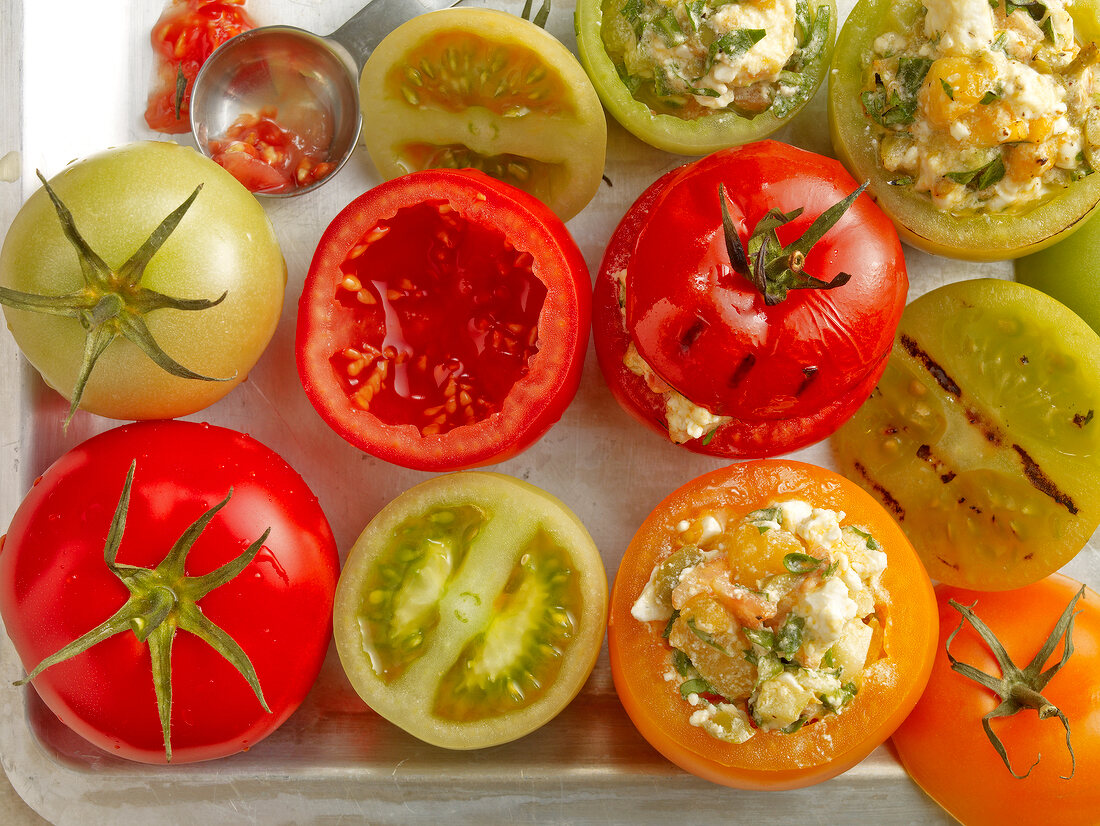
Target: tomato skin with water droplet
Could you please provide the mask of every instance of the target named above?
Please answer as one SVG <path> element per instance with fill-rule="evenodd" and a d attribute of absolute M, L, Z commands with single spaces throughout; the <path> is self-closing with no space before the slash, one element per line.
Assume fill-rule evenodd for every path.
<path fill-rule="evenodd" d="M 563 223 L 542 203 L 518 189 L 471 170 L 432 170 L 399 177 L 366 193 L 343 210 L 324 233 L 311 264 L 299 306 L 296 351 L 299 374 L 310 400 L 333 429 L 353 445 L 388 461 L 421 470 L 453 470 L 499 462 L 527 448 L 558 420 L 577 391 L 587 343 L 590 318 L 589 276 L 584 260 Z"/>
<path fill-rule="evenodd" d="M 127 601 L 127 589 L 104 563 L 104 544 L 130 462 L 138 461 L 118 559 L 119 564 L 154 567 L 195 520 L 233 489 L 232 497 L 194 543 L 184 568 L 188 576 L 202 576 L 235 558 L 270 527 L 271 532 L 258 553 L 241 574 L 197 601 L 202 613 L 237 642 L 252 663 L 271 713 L 265 712 L 244 677 L 219 654 L 191 633 L 177 633 L 172 648 L 172 764 L 227 756 L 253 746 L 280 726 L 304 700 L 318 674 L 332 635 L 330 621 L 339 563 L 330 526 L 307 484 L 282 458 L 252 438 L 228 429 L 183 421 L 158 421 L 126 425 L 95 436 L 61 456 L 30 491 L 13 518 L 0 559 L 0 617 L 26 670 L 112 616 Z M 41 672 L 32 684 L 47 706 L 71 729 L 101 749 L 129 760 L 164 764 L 165 754 L 147 647 L 127 630 Z"/>

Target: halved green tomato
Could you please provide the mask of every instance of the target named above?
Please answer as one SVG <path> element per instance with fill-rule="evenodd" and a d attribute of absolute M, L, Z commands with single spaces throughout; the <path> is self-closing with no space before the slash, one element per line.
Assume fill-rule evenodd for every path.
<path fill-rule="evenodd" d="M 525 482 L 497 473 L 467 472 L 436 477 L 405 492 L 381 511 L 368 525 L 351 550 L 338 585 L 334 615 L 334 634 L 341 662 L 354 688 L 371 708 L 422 741 L 452 749 L 473 749 L 504 743 L 526 735 L 556 716 L 579 692 L 595 664 L 606 628 L 607 582 L 599 552 L 579 519 L 555 497 Z"/>
<path fill-rule="evenodd" d="M 912 301 L 903 314 L 888 366 L 871 398 L 832 439 L 839 470 L 865 488 L 890 510 L 916 548 L 933 579 L 976 590 L 1003 590 L 1025 586 L 1062 567 L 1086 544 L 1100 522 L 1100 350 L 1100 337 L 1070 310 L 1039 291 L 1014 282 L 982 279 L 952 283 Z"/>
<path fill-rule="evenodd" d="M 376 167 L 387 180 L 409 172 L 432 168 L 475 168 L 520 188 L 540 199 L 565 221 L 577 214 L 595 195 L 602 179 L 606 148 L 606 122 L 597 94 L 575 58 L 558 40 L 534 24 L 513 15 L 491 9 L 455 8 L 420 15 L 391 32 L 371 54 L 360 77 L 360 97 L 364 120 L 363 141 Z"/>
<path fill-rule="evenodd" d="M 655 72 L 645 71 L 645 77 L 631 74 L 627 63 L 636 63 L 637 37 L 647 27 L 658 31 L 660 45 L 668 50 L 669 61 L 658 64 L 659 72 L 676 71 L 692 27 L 701 41 L 714 35 L 702 22 L 728 4 L 720 0 L 697 0 L 679 7 L 664 0 L 577 0 L 574 19 L 579 57 L 607 110 L 632 134 L 658 149 L 688 155 L 704 155 L 720 149 L 763 139 L 789 122 L 812 98 L 826 76 L 837 27 L 836 0 L 799 0 L 793 3 L 797 49 L 781 72 L 776 95 L 751 85 L 737 91 L 729 105 L 711 110 L 699 104 L 698 99 L 718 95 L 715 89 L 700 89 L 694 94 L 680 94 L 665 88 Z M 766 37 L 767 29 L 738 28 L 727 31 L 708 44 L 711 61 L 723 43 L 727 52 L 745 50 Z M 775 9 L 782 16 L 778 3 L 762 3 L 755 20 Z"/>
<path fill-rule="evenodd" d="M 914 192 L 911 186 L 898 184 L 898 176 L 882 167 L 877 140 L 873 140 L 872 120 L 866 115 L 861 98 L 867 74 L 874 70 L 865 64 L 872 43 L 886 32 L 909 32 L 919 25 L 924 7 L 920 0 L 858 0 L 840 32 L 834 52 L 829 88 L 828 109 L 832 143 L 837 156 L 857 180 L 869 180 L 871 193 L 884 212 L 892 218 L 903 241 L 928 252 L 967 260 L 986 261 L 1010 259 L 1042 249 L 1075 231 L 1100 201 L 1100 174 L 1088 174 L 1057 193 L 1009 212 L 959 214 L 939 209 L 924 194 Z M 1073 19 L 1078 39 L 1083 43 L 1100 40 L 1100 6 L 1092 0 L 1067 0 L 1065 5 Z M 1094 169 L 1100 168 L 1100 119 L 1095 113 L 1086 125 L 1086 157 Z"/>

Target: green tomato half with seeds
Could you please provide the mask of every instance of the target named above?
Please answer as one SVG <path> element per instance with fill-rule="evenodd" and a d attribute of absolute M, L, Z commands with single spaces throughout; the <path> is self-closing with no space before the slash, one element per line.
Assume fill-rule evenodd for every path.
<path fill-rule="evenodd" d="M 589 203 L 601 185 L 606 151 L 606 122 L 600 100 L 578 61 L 561 42 L 535 24 L 500 10 L 458 7 L 419 15 L 388 34 L 368 58 L 359 81 L 364 124 L 362 140 L 379 172 L 386 180 L 411 172 L 434 168 L 473 168 L 519 188 L 538 198 L 563 220 L 569 220 Z"/>
<path fill-rule="evenodd" d="M 1039 291 L 1012 281 L 978 279 L 948 284 L 918 298 L 904 310 L 886 370 L 872 396 L 832 438 L 838 470 L 866 489 L 892 513 L 917 550 L 932 578 L 954 586 L 987 591 L 1021 588 L 1061 568 L 1086 545 L 1100 521 L 1100 336 L 1072 311 Z"/>
<path fill-rule="evenodd" d="M 497 473 L 463 472 L 433 478 L 401 494 L 369 523 L 350 552 L 338 584 L 334 613 L 334 634 L 341 663 L 355 690 L 374 711 L 424 742 L 452 749 L 477 749 L 516 740 L 549 722 L 577 695 L 594 667 L 606 629 L 607 581 L 599 552 L 579 519 L 555 497 L 525 482 Z"/>
<path fill-rule="evenodd" d="M 8 230 L 0 256 L 0 303 L 18 346 L 47 383 L 71 400 L 70 417 L 78 406 L 94 414 L 119 419 L 162 419 L 186 415 L 207 407 L 243 381 L 270 341 L 281 313 L 286 277 L 284 261 L 271 223 L 256 198 L 222 168 L 193 149 L 168 142 L 141 142 L 109 150 L 67 167 L 26 201 Z"/>

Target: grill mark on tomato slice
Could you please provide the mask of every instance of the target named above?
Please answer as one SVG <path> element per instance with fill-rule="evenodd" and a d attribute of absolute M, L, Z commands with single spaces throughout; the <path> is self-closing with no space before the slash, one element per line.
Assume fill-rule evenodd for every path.
<path fill-rule="evenodd" d="M 796 397 L 803 394 L 818 375 L 819 368 L 815 366 L 806 366 L 802 371 L 804 377 L 795 393 Z"/>
<path fill-rule="evenodd" d="M 1012 444 L 1013 448 L 1020 457 L 1025 477 L 1032 486 L 1067 509 L 1070 514 L 1077 515 L 1078 507 L 1071 497 L 1060 490 L 1057 486 L 1045 473 L 1035 460 L 1018 444 Z"/>
<path fill-rule="evenodd" d="M 905 510 L 894 496 L 880 483 L 872 477 L 863 464 L 858 461 L 854 463 L 854 468 L 879 496 L 884 505 L 893 513 L 899 522 L 904 521 L 905 517 Z"/>
<path fill-rule="evenodd" d="M 731 376 L 728 383 L 731 388 L 734 388 L 744 380 L 755 364 L 757 358 L 751 352 L 744 356 Z"/>
<path fill-rule="evenodd" d="M 944 391 L 957 398 L 961 397 L 961 387 L 949 376 L 944 368 L 940 365 L 909 336 L 902 334 L 899 340 L 902 346 L 909 355 L 921 363 L 937 382 Z"/>
<path fill-rule="evenodd" d="M 916 451 L 916 456 L 923 461 L 928 462 L 937 472 L 942 483 L 947 484 L 951 482 L 956 477 L 956 473 L 950 469 L 937 457 L 932 452 L 930 445 L 926 444 L 922 444 Z"/>
<path fill-rule="evenodd" d="M 690 327 L 680 336 L 680 346 L 682 351 L 686 354 L 694 344 L 700 335 L 708 326 L 704 320 L 697 317 Z"/>

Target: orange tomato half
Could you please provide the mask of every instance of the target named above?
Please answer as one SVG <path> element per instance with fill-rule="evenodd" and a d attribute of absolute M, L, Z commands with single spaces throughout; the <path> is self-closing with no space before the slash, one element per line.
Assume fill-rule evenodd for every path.
<path fill-rule="evenodd" d="M 789 460 L 763 460 L 737 464 L 708 473 L 681 487 L 660 503 L 644 522 L 626 550 L 613 586 L 609 624 L 609 651 L 614 682 L 621 702 L 640 733 L 669 760 L 697 776 L 723 785 L 753 789 L 787 789 L 813 785 L 853 767 L 890 736 L 916 703 L 927 681 L 935 653 L 938 624 L 932 585 L 912 546 L 885 510 L 860 488 L 832 471 Z M 642 623 L 630 614 L 654 567 L 683 545 L 676 525 L 721 508 L 736 517 L 790 499 L 802 499 L 815 506 L 846 513 L 844 523 L 863 526 L 878 540 L 889 561 L 881 582 L 888 595 L 878 614 L 884 630 L 882 656 L 865 668 L 861 690 L 839 714 L 824 716 L 792 733 L 758 730 L 748 741 L 737 745 L 721 742 L 689 723 L 690 709 L 680 695 L 678 683 L 665 680 L 671 653 L 660 622 Z"/>
<path fill-rule="evenodd" d="M 1019 780 L 1009 772 L 983 730 L 982 717 L 1000 704 L 994 693 L 952 670 L 945 651 L 946 639 L 958 625 L 962 616 L 948 604 L 949 598 L 971 608 L 993 631 L 1016 666 L 1023 670 L 1041 649 L 1064 610 L 1081 588 L 1081 583 L 1057 573 L 1019 590 L 984 593 L 939 585 L 940 644 L 928 687 L 913 712 L 892 738 L 904 766 L 916 782 L 947 811 L 967 826 L 1019 823 L 1056 823 L 1060 826 L 1094 826 L 1100 822 L 1100 596 L 1088 588 L 1075 607 L 1071 657 L 1050 680 L 1041 693 L 1067 716 L 1076 765 L 1071 761 L 1064 728 L 1056 717 L 1041 720 L 1033 710 L 990 721 L 993 730 L 1002 742 L 1014 771 L 1022 775 L 1039 759 L 1027 777 Z M 997 678 L 1002 674 L 989 648 L 968 623 L 951 642 L 951 655 Z M 1058 664 L 1064 649 L 1059 641 L 1042 670 Z"/>

